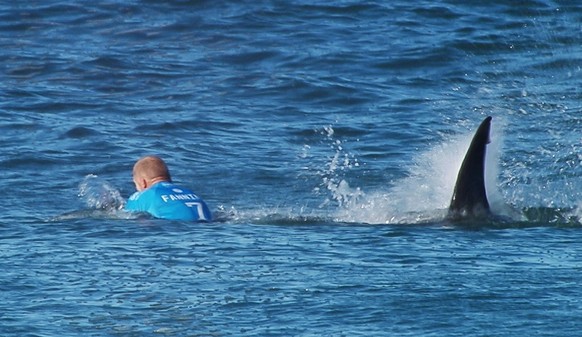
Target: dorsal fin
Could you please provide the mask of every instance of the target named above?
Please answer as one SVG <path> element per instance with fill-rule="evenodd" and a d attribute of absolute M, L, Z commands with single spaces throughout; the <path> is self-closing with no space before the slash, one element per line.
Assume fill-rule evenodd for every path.
<path fill-rule="evenodd" d="M 489 116 L 483 120 L 476 132 L 471 142 L 460 169 L 449 208 L 448 218 L 455 220 L 471 217 L 483 217 L 490 214 L 490 209 L 485 187 L 485 169 L 486 147 L 489 142 L 489 137 L 492 117 Z"/>

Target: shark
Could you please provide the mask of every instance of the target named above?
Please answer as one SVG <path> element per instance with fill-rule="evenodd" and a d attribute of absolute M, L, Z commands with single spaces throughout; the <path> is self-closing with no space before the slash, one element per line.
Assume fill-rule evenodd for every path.
<path fill-rule="evenodd" d="M 488 116 L 480 124 L 473 137 L 465 156 L 457 176 L 456 182 L 447 215 L 447 220 L 455 222 L 460 221 L 476 219 L 486 219 L 492 217 L 485 184 L 485 163 L 487 146 L 490 142 L 490 133 L 492 117 Z"/>

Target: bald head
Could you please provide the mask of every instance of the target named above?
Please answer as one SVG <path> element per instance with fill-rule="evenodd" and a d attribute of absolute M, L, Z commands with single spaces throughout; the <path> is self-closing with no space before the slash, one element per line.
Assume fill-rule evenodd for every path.
<path fill-rule="evenodd" d="M 164 161 L 160 158 L 156 156 L 147 156 L 138 160 L 133 167 L 133 179 L 137 190 L 141 191 L 158 182 L 165 181 L 171 181 L 170 173 Z"/>

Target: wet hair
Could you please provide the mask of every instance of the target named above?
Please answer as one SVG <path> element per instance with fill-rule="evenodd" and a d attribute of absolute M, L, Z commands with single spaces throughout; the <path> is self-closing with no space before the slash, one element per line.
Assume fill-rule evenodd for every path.
<path fill-rule="evenodd" d="M 133 174 L 138 174 L 149 180 L 157 178 L 163 178 L 164 180 L 171 181 L 171 179 L 168 167 L 162 159 L 156 156 L 145 156 L 138 160 L 135 164 L 133 168 Z"/>

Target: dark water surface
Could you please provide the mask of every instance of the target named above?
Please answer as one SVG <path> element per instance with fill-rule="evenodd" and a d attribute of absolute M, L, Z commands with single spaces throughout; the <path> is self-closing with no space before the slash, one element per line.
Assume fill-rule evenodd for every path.
<path fill-rule="evenodd" d="M 0 5 L 0 186 L 4 192 L 0 230 L 0 336 L 576 336 L 582 328 L 581 246 L 582 202 L 582 6 L 574 1 L 491 1 L 478 4 L 456 1 L 256 1 L 22 1 Z M 211 207 L 219 221 L 208 225 L 137 218 L 117 209 L 132 191 L 131 166 L 144 154 L 158 154 L 167 160 L 175 180 L 193 188 Z M 474 129 L 488 114 L 494 117 L 487 167 L 487 187 L 493 211 L 504 216 L 505 222 L 452 225 L 442 221 L 451 196 L 457 170 Z"/>

